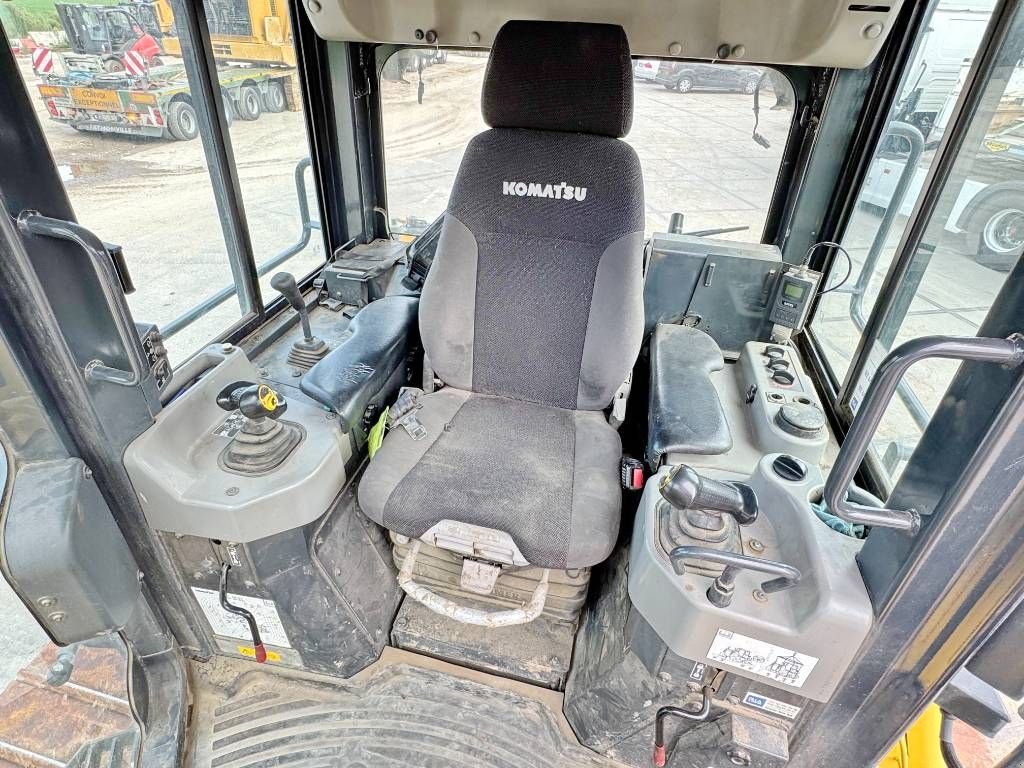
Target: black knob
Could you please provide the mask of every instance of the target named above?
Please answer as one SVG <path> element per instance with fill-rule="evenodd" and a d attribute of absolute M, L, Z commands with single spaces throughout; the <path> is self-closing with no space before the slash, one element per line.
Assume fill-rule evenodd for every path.
<path fill-rule="evenodd" d="M 302 295 L 292 274 L 285 272 L 278 272 L 271 279 L 271 286 L 285 297 L 291 306 L 300 312 L 305 310 L 305 306 Z"/>
<path fill-rule="evenodd" d="M 792 482 L 799 482 L 806 478 L 808 470 L 806 464 L 798 458 L 787 454 L 782 454 L 775 459 L 772 465 L 773 471 L 782 479 Z"/>
<path fill-rule="evenodd" d="M 238 410 L 249 419 L 270 418 L 276 420 L 287 410 L 287 402 L 285 398 L 267 385 L 244 381 L 239 381 L 225 387 L 218 395 L 216 401 L 218 406 L 227 411 Z"/>
<path fill-rule="evenodd" d="M 752 489 L 743 484 L 723 482 L 704 477 L 688 466 L 682 464 L 675 467 L 661 481 L 659 490 L 664 499 L 677 510 L 691 509 L 720 512 L 732 515 L 740 525 L 750 524 L 756 519 L 758 512 L 757 498 Z"/>

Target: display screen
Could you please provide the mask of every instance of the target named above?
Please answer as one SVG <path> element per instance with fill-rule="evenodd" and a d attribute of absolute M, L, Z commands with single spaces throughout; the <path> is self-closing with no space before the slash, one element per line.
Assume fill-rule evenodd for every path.
<path fill-rule="evenodd" d="M 786 282 L 783 288 L 783 292 L 786 297 L 796 300 L 802 299 L 806 290 L 806 286 L 796 283 L 790 282 Z"/>

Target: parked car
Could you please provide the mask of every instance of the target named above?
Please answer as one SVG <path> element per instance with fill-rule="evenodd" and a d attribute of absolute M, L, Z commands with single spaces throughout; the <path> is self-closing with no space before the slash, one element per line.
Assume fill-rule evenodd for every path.
<path fill-rule="evenodd" d="M 660 83 L 668 89 L 683 92 L 699 89 L 738 92 L 750 94 L 755 92 L 764 71 L 760 68 L 723 64 L 712 64 L 684 61 L 664 61 L 641 59 L 634 63 L 634 76 L 636 80 Z"/>

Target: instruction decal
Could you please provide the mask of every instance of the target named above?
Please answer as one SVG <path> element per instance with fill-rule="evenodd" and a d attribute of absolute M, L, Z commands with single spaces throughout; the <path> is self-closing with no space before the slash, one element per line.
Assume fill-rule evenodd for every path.
<path fill-rule="evenodd" d="M 798 688 L 804 684 L 817 662 L 817 658 L 723 629 L 719 629 L 706 655 L 710 659 L 765 677 L 785 685 Z"/>
<path fill-rule="evenodd" d="M 793 720 L 800 712 L 801 708 L 788 703 L 771 698 L 758 693 L 748 692 L 743 699 L 743 703 L 754 708 L 762 710 L 771 714 L 779 715 Z"/>
<path fill-rule="evenodd" d="M 213 433 L 214 436 L 233 438 L 241 429 L 245 421 L 245 417 L 237 410 L 228 415 L 216 428 Z"/>
<path fill-rule="evenodd" d="M 238 594 L 228 593 L 229 602 L 250 611 L 256 620 L 263 643 L 285 648 L 292 648 L 273 601 Z M 243 618 L 227 612 L 220 606 L 218 593 L 214 590 L 192 587 L 193 592 L 215 634 L 243 640 L 253 641 L 248 626 Z"/>

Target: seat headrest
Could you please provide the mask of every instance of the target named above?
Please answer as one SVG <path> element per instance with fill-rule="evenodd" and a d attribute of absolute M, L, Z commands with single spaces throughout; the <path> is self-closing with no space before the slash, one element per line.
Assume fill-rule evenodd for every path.
<path fill-rule="evenodd" d="M 607 24 L 537 21 L 509 21 L 497 32 L 487 67 L 483 91 L 483 118 L 492 127 L 536 129 L 622 137 L 630 130 L 633 108 L 632 66 L 627 38 L 621 26 Z"/>

